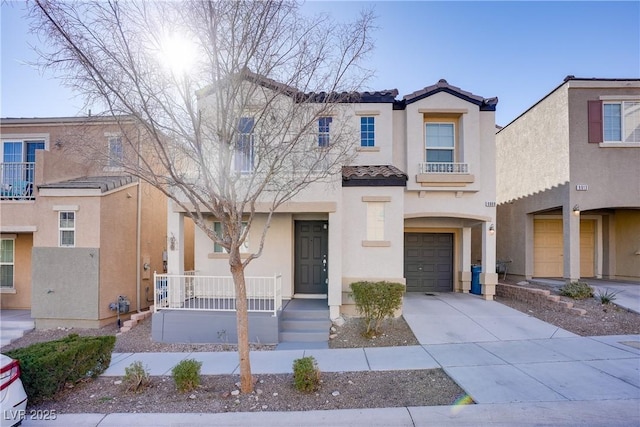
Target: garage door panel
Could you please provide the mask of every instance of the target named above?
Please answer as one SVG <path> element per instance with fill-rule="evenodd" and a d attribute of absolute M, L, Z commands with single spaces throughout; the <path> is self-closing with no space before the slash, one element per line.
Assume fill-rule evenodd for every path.
<path fill-rule="evenodd" d="M 408 292 L 449 292 L 453 290 L 453 234 L 447 233 L 405 233 L 405 277 Z"/>
<path fill-rule="evenodd" d="M 563 277 L 564 273 L 563 258 L 563 227 L 561 219 L 536 219 L 534 222 L 534 277 Z M 581 219 L 580 224 L 580 273 L 581 277 L 593 277 L 595 274 L 595 234 L 596 230 L 595 221 Z"/>

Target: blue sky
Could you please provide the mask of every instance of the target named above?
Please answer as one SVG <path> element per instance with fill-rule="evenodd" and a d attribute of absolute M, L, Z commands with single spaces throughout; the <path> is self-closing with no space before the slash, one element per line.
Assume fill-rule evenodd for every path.
<path fill-rule="evenodd" d="M 303 7 L 304 13 L 328 12 L 340 20 L 353 19 L 361 8 L 373 5 L 378 18 L 377 29 L 374 34 L 376 47 L 366 64 L 377 73 L 365 89 L 376 90 L 397 88 L 402 96 L 445 79 L 451 84 L 478 95 L 499 98 L 496 116 L 496 124 L 505 125 L 559 85 L 565 76 L 615 78 L 640 78 L 640 1 L 611 2 L 581 1 L 556 2 L 484 1 L 463 2 L 459 1 L 371 2 L 366 1 L 340 2 L 307 2 Z M 2 4 L 1 20 L 1 94 L 0 117 L 33 117 L 74 116 L 82 113 L 82 102 L 49 73 L 42 73 L 26 64 L 36 58 L 29 45 L 39 43 L 35 36 L 27 34 L 28 26 L 21 3 Z"/>

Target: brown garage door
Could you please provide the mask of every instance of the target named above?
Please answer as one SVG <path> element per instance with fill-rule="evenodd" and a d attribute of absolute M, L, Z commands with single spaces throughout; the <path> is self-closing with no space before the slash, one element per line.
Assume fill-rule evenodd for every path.
<path fill-rule="evenodd" d="M 404 274 L 406 281 L 406 292 L 451 292 L 453 288 L 453 234 L 447 233 L 405 233 L 404 252 Z"/>

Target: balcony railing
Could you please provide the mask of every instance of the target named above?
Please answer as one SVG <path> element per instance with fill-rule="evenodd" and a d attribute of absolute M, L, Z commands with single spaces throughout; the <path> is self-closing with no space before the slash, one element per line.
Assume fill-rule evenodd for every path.
<path fill-rule="evenodd" d="M 469 174 L 469 167 L 467 163 L 438 162 L 426 162 L 424 163 L 419 163 L 419 173 L 424 174 L 432 173 L 447 174 Z"/>
<path fill-rule="evenodd" d="M 0 163 L 0 199 L 7 200 L 34 200 L 33 184 L 35 171 L 35 162 L 7 162 L 5 163 Z"/>
<path fill-rule="evenodd" d="M 156 312 L 163 309 L 182 310 L 221 311 L 236 311 L 236 305 L 235 288 L 232 276 L 203 276 L 190 272 L 184 275 L 154 274 L 154 282 L 156 286 L 154 308 Z M 245 277 L 248 309 L 249 312 L 269 312 L 275 315 L 282 305 L 282 295 L 281 291 L 282 281 L 281 275 L 275 275 L 271 277 Z"/>

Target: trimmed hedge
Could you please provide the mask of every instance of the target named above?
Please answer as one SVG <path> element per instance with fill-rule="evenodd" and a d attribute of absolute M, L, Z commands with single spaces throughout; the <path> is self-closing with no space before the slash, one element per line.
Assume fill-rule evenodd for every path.
<path fill-rule="evenodd" d="M 384 319 L 393 316 L 395 312 L 402 306 L 402 299 L 405 289 L 403 284 L 385 281 L 375 282 L 361 281 L 350 284 L 351 294 L 358 310 L 363 315 L 366 326 L 366 330 L 365 335 L 370 337 L 381 332 L 380 328 Z"/>
<path fill-rule="evenodd" d="M 115 336 L 82 337 L 72 333 L 68 337 L 58 340 L 34 344 L 30 346 L 13 350 L 5 354 L 20 361 L 21 378 L 30 402 L 37 402 L 54 397 L 56 393 L 63 389 L 66 383 L 74 383 L 84 378 L 90 377 L 95 378 L 107 369 L 111 360 L 111 355 L 115 342 Z"/>

